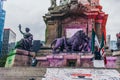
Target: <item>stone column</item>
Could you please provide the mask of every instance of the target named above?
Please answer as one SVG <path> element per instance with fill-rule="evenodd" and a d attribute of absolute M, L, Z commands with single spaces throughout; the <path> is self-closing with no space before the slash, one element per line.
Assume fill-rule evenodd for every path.
<path fill-rule="evenodd" d="M 55 39 L 58 38 L 58 21 L 56 20 L 52 21 L 48 21 L 47 24 L 46 32 L 45 35 L 46 33 L 45 37 L 46 39 L 45 38 L 46 44 L 46 46 L 50 46 L 51 42 Z"/>
<path fill-rule="evenodd" d="M 60 18 L 58 21 L 58 26 L 57 30 L 58 34 L 57 32 L 58 35 L 57 36 L 58 38 L 62 37 L 62 23 Z"/>
<path fill-rule="evenodd" d="M 102 26 L 102 20 L 99 20 L 99 19 L 95 21 L 95 26 L 96 34 L 98 38 L 98 41 L 101 42 L 102 34 L 101 28 Z"/>
<path fill-rule="evenodd" d="M 98 39 L 99 42 L 101 42 L 102 34 L 102 29 L 103 25 L 102 27 L 103 20 L 103 16 L 104 18 L 103 14 L 98 14 L 96 17 L 95 24 L 95 28 Z"/>
<path fill-rule="evenodd" d="M 101 40 L 102 35 L 101 30 L 101 23 L 96 22 L 95 25 L 96 34 L 98 38 L 99 43 Z"/>

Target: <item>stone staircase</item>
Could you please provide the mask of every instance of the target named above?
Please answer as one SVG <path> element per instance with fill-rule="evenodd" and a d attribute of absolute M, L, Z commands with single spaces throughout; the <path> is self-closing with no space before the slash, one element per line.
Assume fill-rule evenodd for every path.
<path fill-rule="evenodd" d="M 42 77 L 43 79 L 46 72 L 46 68 L 31 67 L 14 67 L 10 68 L 0 68 L 0 80 L 42 80 Z M 72 68 L 66 68 L 68 67 L 64 68 L 65 69 L 74 69 Z M 120 73 L 120 69 L 115 69 L 118 70 Z M 85 68 L 80 68 L 83 69 Z M 87 69 L 86 67 L 85 69 Z M 112 70 L 111 68 L 110 70 Z"/>
<path fill-rule="evenodd" d="M 44 68 L 38 68 L 34 67 L 36 68 L 32 67 L 13 67 L 11 68 L 0 68 L 0 80 L 32 80 L 32 78 L 35 78 L 33 80 L 42 80 L 42 78 L 43 78 L 46 71 L 46 69 Z"/>

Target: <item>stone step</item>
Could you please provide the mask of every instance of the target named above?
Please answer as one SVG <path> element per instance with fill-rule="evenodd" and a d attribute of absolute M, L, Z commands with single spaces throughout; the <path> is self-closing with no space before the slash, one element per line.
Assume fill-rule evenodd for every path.
<path fill-rule="evenodd" d="M 36 80 L 41 80 L 43 78 L 46 71 L 46 69 L 44 68 L 38 68 L 34 67 L 36 68 L 32 67 L 14 67 L 10 68 L 0 68 L 0 80 L 31 80 L 29 79 L 34 78 Z"/>
<path fill-rule="evenodd" d="M 42 77 L 19 77 L 13 76 L 15 77 L 0 77 L 0 80 L 42 80 Z"/>
<path fill-rule="evenodd" d="M 44 56 L 52 54 L 52 49 L 42 49 L 38 51 L 36 55 L 39 56 Z"/>
<path fill-rule="evenodd" d="M 46 68 L 31 67 L 14 67 L 10 68 L 0 68 L 0 80 L 32 80 L 33 77 L 33 80 L 42 80 L 42 77 L 43 79 L 46 72 Z M 65 69 L 72 69 L 74 68 L 69 68 L 65 67 L 67 68 L 62 68 Z M 120 73 L 120 69 L 116 69 L 119 71 Z"/>

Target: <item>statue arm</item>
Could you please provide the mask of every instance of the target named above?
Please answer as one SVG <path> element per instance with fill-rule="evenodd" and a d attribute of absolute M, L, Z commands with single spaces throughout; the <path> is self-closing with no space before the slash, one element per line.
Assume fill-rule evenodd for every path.
<path fill-rule="evenodd" d="M 21 29 L 21 24 L 19 24 L 19 27 L 18 25 L 20 33 L 24 35 L 24 33 Z"/>

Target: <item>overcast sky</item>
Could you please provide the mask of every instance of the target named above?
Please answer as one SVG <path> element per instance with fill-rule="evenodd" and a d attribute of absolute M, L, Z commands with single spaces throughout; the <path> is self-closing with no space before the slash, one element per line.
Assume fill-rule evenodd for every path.
<path fill-rule="evenodd" d="M 25 27 L 29 27 L 31 29 L 31 33 L 34 35 L 34 39 L 44 40 L 45 38 L 45 30 L 46 26 L 43 20 L 42 16 L 44 16 L 48 11 L 48 7 L 50 7 L 50 0 L 8 0 L 4 2 L 4 8 L 6 11 L 6 17 L 5 24 L 5 28 L 11 28 L 17 35 L 17 40 L 19 40 L 23 37 L 22 36 L 18 30 L 18 26 L 20 23 L 23 27 L 22 28 L 23 31 Z M 120 26 L 119 28 L 120 24 L 120 0 L 100 0 L 100 2 L 103 7 L 103 11 L 108 14 L 109 14 L 107 24 L 107 34 L 110 34 L 112 38 L 112 40 L 115 40 L 116 38 L 116 33 L 120 32 Z"/>

